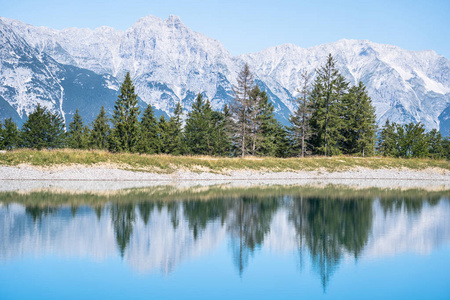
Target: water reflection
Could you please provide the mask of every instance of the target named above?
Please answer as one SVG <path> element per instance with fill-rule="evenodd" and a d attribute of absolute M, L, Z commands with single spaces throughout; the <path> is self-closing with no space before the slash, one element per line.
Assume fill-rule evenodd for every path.
<path fill-rule="evenodd" d="M 42 255 L 51 254 L 73 256 L 87 256 L 99 260 L 118 255 L 139 272 L 170 272 L 181 262 L 214 250 L 223 242 L 229 243 L 230 255 L 238 274 L 242 276 L 251 263 L 251 258 L 260 249 L 281 252 L 298 252 L 301 264 L 307 259 L 320 280 L 324 291 L 341 263 L 348 258 L 355 260 L 368 259 L 410 251 L 424 254 L 445 243 L 450 243 L 450 209 L 448 192 L 412 192 L 371 190 L 354 192 L 349 191 L 297 188 L 293 190 L 274 189 L 256 193 L 217 192 L 208 194 L 190 192 L 177 194 L 174 198 L 147 196 L 148 192 L 136 192 L 104 198 L 93 195 L 79 195 L 51 194 L 51 200 L 58 205 L 50 205 L 41 192 L 34 195 L 6 194 L 0 195 L 0 260 L 10 260 L 29 255 Z"/>

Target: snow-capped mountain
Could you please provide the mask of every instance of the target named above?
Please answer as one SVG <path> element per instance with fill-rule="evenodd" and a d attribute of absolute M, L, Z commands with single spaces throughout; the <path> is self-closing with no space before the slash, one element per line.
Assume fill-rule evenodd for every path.
<path fill-rule="evenodd" d="M 440 127 L 439 115 L 450 105 L 450 61 L 432 51 L 408 51 L 395 46 L 379 44 L 368 41 L 352 40 L 341 40 L 337 42 L 305 49 L 289 44 L 267 49 L 255 54 L 247 54 L 239 57 L 248 62 L 257 75 L 265 82 L 274 79 L 295 97 L 302 70 L 313 74 L 324 62 L 324 58 L 330 53 L 336 58 L 338 68 L 350 83 L 356 84 L 360 81 L 364 82 L 374 103 L 379 123 L 383 124 L 386 119 L 402 123 L 423 122 L 428 129 Z"/>
<path fill-rule="evenodd" d="M 17 120 L 23 119 L 39 102 L 70 118 L 76 108 L 83 109 L 93 115 L 97 114 L 99 106 L 104 105 L 111 111 L 119 86 L 126 72 L 130 72 L 142 105 L 149 102 L 161 113 L 171 114 L 177 102 L 181 101 L 185 111 L 189 109 L 196 94 L 201 93 L 209 98 L 214 109 L 220 109 L 233 98 L 232 86 L 236 81 L 237 74 L 245 62 L 249 63 L 255 75 L 255 82 L 268 92 L 280 120 L 286 121 L 294 107 L 293 100 L 297 95 L 300 73 L 306 70 L 312 73 L 325 62 L 328 52 L 334 56 L 343 75 L 354 85 L 361 79 L 366 85 L 375 105 L 379 124 L 388 119 L 402 123 L 414 121 L 424 123 L 427 129 L 440 128 L 446 134 L 450 124 L 450 61 L 432 51 L 408 51 L 394 46 L 378 44 L 369 41 L 345 40 L 306 49 L 290 44 L 270 48 L 257 53 L 232 56 L 221 43 L 186 27 L 178 17 L 170 16 L 166 21 L 150 15 L 139 20 L 125 32 L 108 27 L 101 27 L 94 30 L 73 28 L 58 30 L 28 25 L 16 20 L 0 18 L 0 119 L 15 114 Z"/>

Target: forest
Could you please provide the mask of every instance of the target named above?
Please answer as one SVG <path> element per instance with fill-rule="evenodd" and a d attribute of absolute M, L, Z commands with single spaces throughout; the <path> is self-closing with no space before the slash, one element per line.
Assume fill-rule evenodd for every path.
<path fill-rule="evenodd" d="M 234 100 L 221 111 L 213 110 L 209 101 L 204 95 L 198 94 L 189 112 L 185 114 L 179 101 L 172 117 L 167 118 L 163 115 L 157 119 L 151 104 L 141 113 L 138 106 L 137 95 L 129 73 L 125 77 L 115 104 L 113 116 L 109 117 L 103 107 L 92 124 L 85 124 L 77 110 L 67 129 L 62 118 L 39 104 L 20 128 L 9 118 L 0 123 L 0 149 L 12 150 L 20 148 L 45 149 L 69 148 L 74 149 L 98 149 L 113 152 L 183 155 L 205 155 L 227 157 L 259 156 L 264 157 L 292 157 L 345 155 L 366 157 L 375 155 L 408 158 L 416 157 L 421 158 L 450 159 L 450 140 L 435 129 L 427 132 L 421 123 L 398 124 L 387 121 L 381 128 L 377 128 L 375 109 L 363 83 L 353 86 L 340 74 L 330 53 L 323 66 L 317 69 L 315 79 L 311 81 L 311 74 L 304 72 L 301 77 L 295 111 L 289 118 L 290 126 L 284 126 L 275 118 L 274 107 L 267 94 L 254 83 L 254 78 L 248 65 L 244 65 L 237 78 L 237 83 L 233 88 Z"/>

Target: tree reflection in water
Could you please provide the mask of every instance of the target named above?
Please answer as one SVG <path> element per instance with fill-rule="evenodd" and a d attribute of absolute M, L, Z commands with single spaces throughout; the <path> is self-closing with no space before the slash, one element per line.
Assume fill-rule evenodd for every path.
<path fill-rule="evenodd" d="M 442 197 L 440 193 L 419 195 L 413 193 L 392 195 L 387 192 L 381 191 L 364 196 L 364 192 L 344 197 L 338 193 L 299 193 L 288 195 L 278 192 L 271 196 L 247 194 L 243 196 L 211 197 L 206 200 L 191 198 L 187 200 L 169 201 L 140 200 L 114 201 L 109 204 L 110 215 L 120 256 L 123 257 L 131 240 L 138 213 L 146 228 L 150 229 L 152 214 L 161 214 L 167 212 L 175 232 L 182 222 L 187 225 L 194 241 L 199 239 L 210 223 L 214 222 L 221 225 L 229 236 L 233 262 L 240 276 L 248 265 L 250 257 L 262 246 L 273 225 L 275 213 L 281 209 L 287 211 L 288 225 L 293 226 L 301 264 L 305 256 L 309 254 L 313 269 L 319 275 L 324 292 L 345 255 L 351 255 L 357 261 L 367 244 L 373 225 L 374 202 L 378 201 L 383 213 L 403 211 L 410 213 L 420 213 L 426 202 L 431 206 L 438 204 Z M 35 222 L 57 212 L 59 208 L 51 205 L 26 205 L 26 212 Z M 95 203 L 91 205 L 99 221 L 106 208 L 104 204 Z M 71 203 L 70 212 L 74 219 L 78 213 L 78 205 Z"/>
<path fill-rule="evenodd" d="M 248 264 L 249 258 L 254 252 L 256 247 L 261 246 L 264 240 L 265 235 L 270 232 L 270 227 L 273 214 L 277 210 L 278 202 L 276 198 L 261 199 L 254 197 L 244 197 L 235 202 L 231 209 L 229 215 L 230 217 L 227 222 L 227 229 L 231 237 L 231 244 L 233 256 L 233 261 L 239 272 L 241 277 L 244 269 Z"/>
<path fill-rule="evenodd" d="M 130 241 L 133 231 L 133 227 L 135 220 L 136 216 L 135 211 L 135 204 L 125 204 L 113 203 L 110 208 L 111 213 L 111 217 L 117 243 L 121 257 L 123 258 L 126 248 Z"/>
<path fill-rule="evenodd" d="M 367 243 L 370 230 L 372 226 L 372 201 L 365 199 L 351 199 L 341 200 L 336 198 L 326 197 L 294 197 L 289 212 L 289 218 L 296 230 L 299 248 L 301 262 L 306 247 L 309 251 L 313 267 L 320 276 L 323 288 L 325 290 L 331 276 L 336 270 L 345 252 L 350 253 L 357 259 Z"/>

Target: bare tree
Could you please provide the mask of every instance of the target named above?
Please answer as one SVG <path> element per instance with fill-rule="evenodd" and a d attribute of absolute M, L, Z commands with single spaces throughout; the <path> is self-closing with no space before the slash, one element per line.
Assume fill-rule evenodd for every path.
<path fill-rule="evenodd" d="M 246 152 L 246 139 L 248 136 L 249 130 L 251 127 L 251 118 L 249 110 L 251 103 L 250 104 L 249 94 L 252 89 L 254 84 L 254 80 L 253 75 L 250 71 L 248 64 L 246 63 L 243 68 L 238 75 L 237 80 L 237 85 L 233 87 L 234 96 L 234 100 L 231 106 L 231 111 L 235 120 L 236 130 L 236 143 L 240 145 L 242 157 L 244 157 Z"/>
<path fill-rule="evenodd" d="M 261 102 L 262 96 L 262 92 L 256 84 L 249 93 L 248 113 L 249 121 L 249 128 L 248 132 L 249 140 L 249 150 L 248 152 L 252 155 L 256 155 L 258 150 L 258 144 L 260 144 L 262 138 L 261 133 L 261 121 L 260 115 L 262 111 Z"/>
<path fill-rule="evenodd" d="M 312 111 L 309 97 L 310 93 L 310 83 L 311 75 L 305 70 L 301 75 L 301 80 L 300 87 L 297 91 L 301 94 L 296 100 L 297 105 L 297 109 L 294 114 L 290 116 L 290 122 L 292 123 L 291 132 L 292 138 L 296 144 L 301 143 L 301 157 L 304 157 L 307 147 L 307 141 L 311 134 L 311 130 L 309 125 L 309 121 Z"/>

